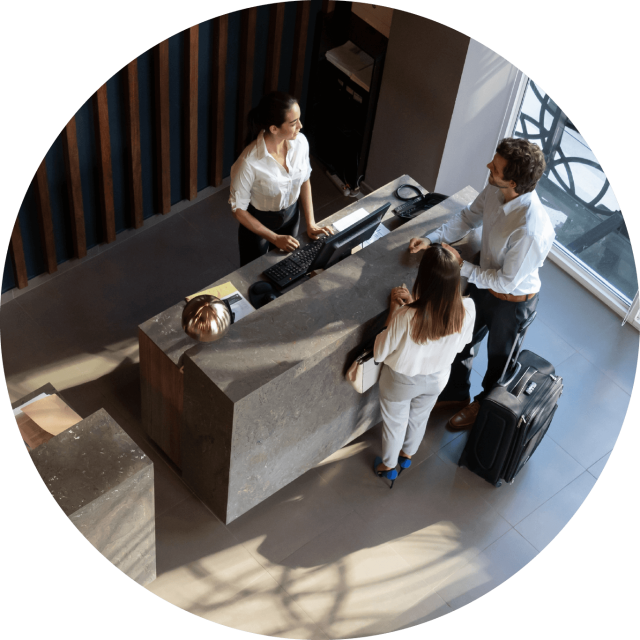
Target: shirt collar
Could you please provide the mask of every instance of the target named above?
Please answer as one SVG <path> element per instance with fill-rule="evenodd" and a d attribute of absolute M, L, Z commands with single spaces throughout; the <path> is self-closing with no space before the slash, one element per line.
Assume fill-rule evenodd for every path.
<path fill-rule="evenodd" d="M 504 214 L 508 215 L 515 210 L 520 208 L 530 206 L 532 197 L 535 192 L 530 192 L 520 195 L 512 200 L 505 204 L 504 203 L 504 196 L 501 190 L 499 196 L 499 200 L 503 203 L 502 206 Z"/>
<path fill-rule="evenodd" d="M 256 142 L 256 154 L 258 159 L 261 160 L 268 155 L 270 155 L 266 147 L 266 144 L 264 140 L 264 129 L 258 135 Z M 287 156 L 292 147 L 292 141 L 286 140 L 285 142 L 287 150 Z"/>

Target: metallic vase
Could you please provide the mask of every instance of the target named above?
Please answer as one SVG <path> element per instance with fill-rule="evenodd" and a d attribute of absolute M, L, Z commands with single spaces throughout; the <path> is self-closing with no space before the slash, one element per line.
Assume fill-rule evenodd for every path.
<path fill-rule="evenodd" d="M 189 337 L 202 342 L 213 342 L 224 336 L 228 330 L 232 322 L 230 311 L 223 301 L 213 295 L 200 295 L 191 299 L 183 309 L 182 320 L 182 327 Z"/>

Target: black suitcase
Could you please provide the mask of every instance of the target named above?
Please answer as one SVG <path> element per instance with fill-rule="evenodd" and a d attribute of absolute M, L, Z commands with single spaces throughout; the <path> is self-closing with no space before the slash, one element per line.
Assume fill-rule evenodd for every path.
<path fill-rule="evenodd" d="M 500 380 L 482 402 L 478 416 L 459 461 L 459 466 L 468 468 L 498 488 L 504 481 L 511 483 L 534 452 L 549 428 L 557 407 L 558 400 L 563 390 L 563 379 L 555 374 L 555 369 L 549 362 L 532 352 L 520 349 L 527 329 L 535 317 L 535 312 L 528 320 L 515 341 L 510 357 Z"/>

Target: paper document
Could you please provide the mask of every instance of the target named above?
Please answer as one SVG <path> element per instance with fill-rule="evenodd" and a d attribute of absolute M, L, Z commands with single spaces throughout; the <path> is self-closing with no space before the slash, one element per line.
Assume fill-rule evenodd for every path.
<path fill-rule="evenodd" d="M 373 58 L 363 51 L 352 42 L 348 40 L 345 44 L 330 50 L 326 54 L 326 59 L 339 69 L 367 91 L 369 91 L 374 60 Z"/>
<path fill-rule="evenodd" d="M 342 231 L 347 228 L 364 218 L 371 213 L 362 208 L 360 208 L 336 222 L 332 223 L 332 226 L 338 231 Z"/>
<path fill-rule="evenodd" d="M 75 412 L 57 395 L 49 395 L 44 398 L 23 407 L 22 410 L 34 423 L 47 432 L 55 436 L 81 421 L 83 419 Z"/>
<path fill-rule="evenodd" d="M 379 239 L 390 233 L 390 231 L 382 224 L 380 224 L 373 235 L 370 239 L 362 243 L 362 248 L 367 246 Z"/>
<path fill-rule="evenodd" d="M 240 294 L 231 282 L 227 282 L 220 285 L 207 289 L 186 297 L 187 302 L 196 296 L 201 295 L 211 295 L 223 299 L 228 299 L 235 317 L 234 322 L 235 322 L 255 311 L 254 307 Z"/>

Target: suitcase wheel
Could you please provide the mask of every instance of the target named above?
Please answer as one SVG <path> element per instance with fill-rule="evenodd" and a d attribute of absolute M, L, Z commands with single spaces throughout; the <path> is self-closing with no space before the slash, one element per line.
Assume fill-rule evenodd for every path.
<path fill-rule="evenodd" d="M 500 480 L 498 480 L 494 485 L 496 488 L 501 486 L 502 485 L 502 481 Z"/>

